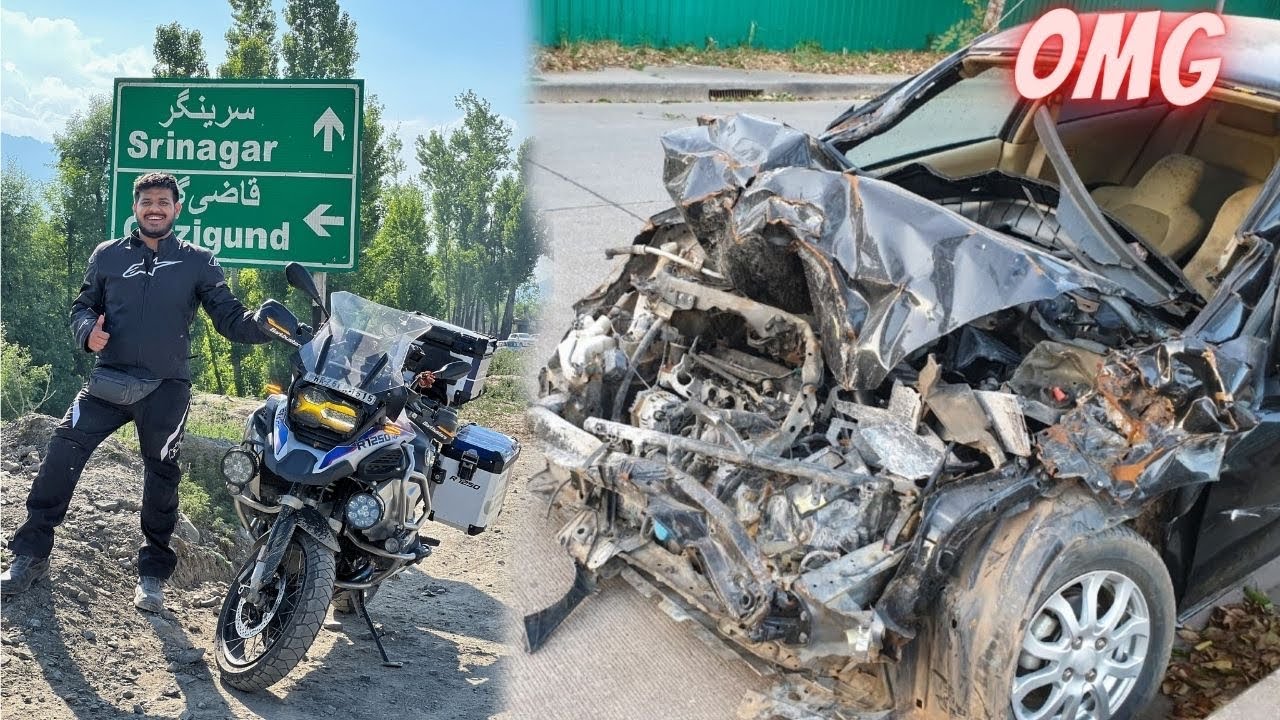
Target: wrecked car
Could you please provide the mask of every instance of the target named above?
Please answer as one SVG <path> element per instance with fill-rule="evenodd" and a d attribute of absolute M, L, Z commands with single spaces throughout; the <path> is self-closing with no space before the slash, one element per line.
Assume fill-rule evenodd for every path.
<path fill-rule="evenodd" d="M 540 646 L 605 573 L 640 576 L 744 652 L 786 670 L 789 686 L 753 699 L 743 717 L 1132 717 L 1157 692 L 1178 622 L 1280 552 L 1280 169 L 1280 22 L 1239 18 L 1230 23 L 1232 43 L 1219 80 L 1202 106 L 1173 107 L 1158 97 L 1108 103 L 1016 97 L 1011 77 L 1019 29 L 987 37 L 885 95 L 838 117 L 819 138 L 749 114 L 710 119 L 663 136 L 665 182 L 676 207 L 653 217 L 606 282 L 575 305 L 577 319 L 544 367 L 529 420 L 545 445 L 546 467 L 533 482 L 566 521 L 558 538 L 577 564 L 577 582 L 561 602 L 524 621 L 530 649 Z"/>

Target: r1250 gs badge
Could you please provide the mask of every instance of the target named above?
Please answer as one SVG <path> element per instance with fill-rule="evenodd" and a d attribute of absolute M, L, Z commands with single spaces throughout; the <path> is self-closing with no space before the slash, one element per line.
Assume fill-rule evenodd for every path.
<path fill-rule="evenodd" d="M 455 475 L 450 478 L 452 481 L 456 481 L 460 484 L 479 491 L 482 487 L 468 480 L 463 479 L 459 476 Z"/>

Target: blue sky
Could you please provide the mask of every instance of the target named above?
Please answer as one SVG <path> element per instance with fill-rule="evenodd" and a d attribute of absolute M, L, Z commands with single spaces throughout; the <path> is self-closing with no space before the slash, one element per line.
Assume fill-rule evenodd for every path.
<path fill-rule="evenodd" d="M 529 133 L 524 105 L 528 44 L 528 3 L 521 0 L 348 0 L 339 3 L 356 23 L 358 54 L 355 73 L 386 107 L 384 119 L 390 128 L 398 127 L 409 172 L 414 174 L 413 139 L 435 127 L 445 127 L 461 118 L 452 101 L 455 96 L 471 88 L 515 126 L 517 142 Z M 202 32 L 206 58 L 212 72 L 225 58 L 225 33 L 232 19 L 229 4 L 218 0 L 147 4 L 92 0 L 5 0 L 0 15 L 0 126 L 6 134 L 49 141 L 73 112 L 84 107 L 92 94 L 110 94 L 113 77 L 150 77 L 155 26 L 175 21 Z M 274 0 L 279 33 L 287 29 L 283 17 L 284 0 Z"/>

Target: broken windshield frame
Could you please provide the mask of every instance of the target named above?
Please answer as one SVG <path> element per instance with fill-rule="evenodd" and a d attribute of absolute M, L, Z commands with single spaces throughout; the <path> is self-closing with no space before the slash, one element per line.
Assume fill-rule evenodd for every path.
<path fill-rule="evenodd" d="M 1009 137 L 1015 125 L 1021 125 L 1029 109 L 1033 114 L 1044 113 L 1044 121 L 1036 117 L 1035 129 L 1045 147 L 1047 158 L 1057 173 L 1061 197 L 1058 209 L 1078 246 L 1067 249 L 1081 265 L 1122 285 L 1144 304 L 1165 309 L 1177 315 L 1188 314 L 1180 301 L 1200 297 L 1177 265 L 1136 234 L 1126 233 L 1133 239 L 1132 243 L 1117 233 L 1105 212 L 1098 207 L 1085 188 L 1063 147 L 1054 122 L 1042 104 L 1021 100 L 1014 104 L 997 137 Z M 820 139 L 848 164 L 860 170 L 845 154 L 866 139 L 890 131 L 915 111 L 963 79 L 963 60 L 973 56 L 967 50 L 955 53 L 936 66 L 861 107 L 852 107 L 832 122 Z M 997 53 L 990 56 L 977 55 L 999 65 L 1003 54 Z M 900 159 L 923 154 L 907 152 Z M 922 153 L 946 151 L 945 146 Z M 892 164 L 894 159 L 874 165 Z"/>
<path fill-rule="evenodd" d="M 1014 88 L 1013 69 L 1002 65 L 986 65 L 971 74 L 956 69 L 928 88 L 928 101 L 913 105 L 912 111 L 902 113 L 892 125 L 863 138 L 844 151 L 852 165 L 872 173 L 954 149 L 1002 139 L 1012 117 L 1018 112 L 1022 103 Z"/>
<path fill-rule="evenodd" d="M 843 158 L 845 152 L 860 140 L 871 135 L 886 131 L 893 127 L 905 117 L 908 111 L 930 100 L 939 93 L 959 80 L 959 65 L 968 52 L 966 48 L 952 54 L 931 69 L 905 81 L 889 91 L 864 104 L 852 106 L 832 121 L 819 139 L 830 144 L 837 150 L 836 154 Z M 948 78 L 953 73 L 955 77 Z"/>
<path fill-rule="evenodd" d="M 1042 104 L 1033 112 L 1034 127 L 1046 154 L 1057 175 L 1060 194 L 1057 216 L 1077 247 L 1068 249 L 1079 263 L 1120 284 L 1150 306 L 1169 306 L 1191 286 L 1179 268 L 1138 234 L 1132 234 L 1144 254 L 1158 261 L 1166 272 L 1177 278 L 1183 287 L 1176 289 L 1152 269 L 1144 257 L 1119 235 L 1094 201 L 1072 164 L 1047 107 Z"/>

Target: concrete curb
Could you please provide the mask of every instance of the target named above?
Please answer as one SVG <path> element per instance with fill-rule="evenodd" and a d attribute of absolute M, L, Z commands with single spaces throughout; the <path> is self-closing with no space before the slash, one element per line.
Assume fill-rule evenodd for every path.
<path fill-rule="evenodd" d="M 703 80 L 688 80 L 659 77 L 618 80 L 598 80 L 547 76 L 530 78 L 530 101 L 542 103 L 605 102 L 696 102 L 765 99 L 784 97 L 799 99 L 846 99 L 875 96 L 887 91 L 905 78 L 900 76 L 846 78 L 834 77 L 826 81 L 757 79 L 744 72 L 743 77 Z"/>

